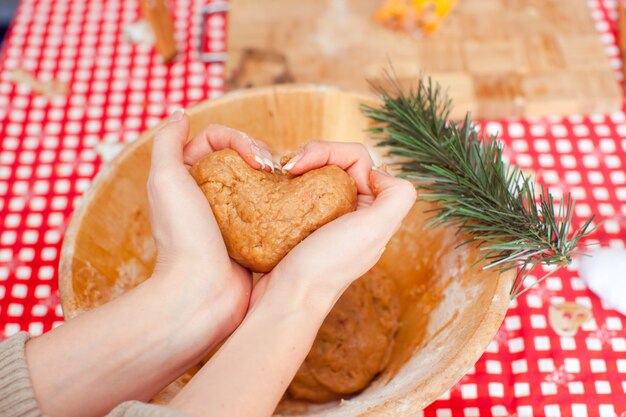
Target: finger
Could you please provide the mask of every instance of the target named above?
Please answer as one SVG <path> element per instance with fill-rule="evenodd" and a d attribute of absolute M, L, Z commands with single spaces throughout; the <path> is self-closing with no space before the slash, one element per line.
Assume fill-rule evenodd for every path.
<path fill-rule="evenodd" d="M 301 153 L 292 158 L 283 166 L 283 170 L 295 175 L 298 175 L 317 168 L 327 165 L 335 165 L 345 170 L 354 179 L 360 194 L 372 195 L 372 192 L 369 185 L 369 174 L 372 168 L 373 164 L 372 158 L 364 145 L 357 143 L 348 143 L 319 141 L 310 143 L 305 145 Z"/>
<path fill-rule="evenodd" d="M 165 170 L 178 169 L 177 167 L 183 167 L 183 147 L 189 131 L 189 120 L 183 109 L 176 109 L 170 116 L 166 122 L 155 134 L 153 144 L 151 162 L 151 171 L 161 171 Z"/>
<path fill-rule="evenodd" d="M 270 275 L 276 274 L 288 277 L 310 278 L 318 290 L 325 291 L 325 286 L 329 286 L 331 291 L 348 284 L 371 268 L 380 258 L 386 245 L 398 229 L 414 203 L 416 192 L 411 183 L 374 170 L 370 175 L 373 188 L 377 196 L 358 196 L 361 198 L 374 199 L 371 206 L 344 215 L 322 226 L 302 241 L 285 256 Z M 323 278 L 330 270 L 333 277 L 330 281 L 314 279 L 318 275 Z"/>
<path fill-rule="evenodd" d="M 370 173 L 370 182 L 375 198 L 370 206 L 358 211 L 362 214 L 365 214 L 371 217 L 373 221 L 389 225 L 387 229 L 390 237 L 394 234 L 403 219 L 408 213 L 414 204 L 416 199 L 416 191 L 413 185 L 409 181 L 397 178 L 381 170 L 374 169 Z"/>
<path fill-rule="evenodd" d="M 273 161 L 273 157 L 266 144 L 262 142 L 253 139 L 243 132 L 220 125 L 211 125 L 195 137 L 185 146 L 183 155 L 185 164 L 191 166 L 208 154 L 220 150 L 228 148 L 235 150 L 245 160 L 254 168 L 259 169 L 274 170 L 276 166 Z"/>

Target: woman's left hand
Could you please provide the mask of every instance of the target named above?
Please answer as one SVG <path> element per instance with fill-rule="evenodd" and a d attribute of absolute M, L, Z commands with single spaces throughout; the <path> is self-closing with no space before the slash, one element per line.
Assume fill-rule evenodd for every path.
<path fill-rule="evenodd" d="M 129 400 L 148 400 L 199 360 L 237 327 L 247 311 L 251 288 L 250 273 L 230 260 L 208 202 L 188 171 L 188 166 L 210 152 L 225 148 L 235 149 L 255 169 L 271 169 L 271 156 L 263 144 L 256 142 L 240 132 L 220 126 L 211 126 L 188 143 L 189 120 L 182 110 L 174 113 L 155 135 L 148 189 L 151 222 L 157 248 L 157 261 L 153 276 L 135 288 L 112 301 L 81 315 L 26 344 L 26 357 L 36 398 L 43 414 L 53 417 L 94 417 L 104 415 L 121 402 Z"/>
<path fill-rule="evenodd" d="M 157 245 L 157 259 L 153 279 L 162 280 L 170 289 L 170 298 L 179 304 L 177 310 L 181 312 L 193 309 L 208 309 L 212 310 L 211 319 L 203 324 L 212 328 L 209 334 L 215 344 L 232 332 L 244 317 L 248 306 L 251 288 L 251 273 L 236 263 L 229 257 L 218 226 L 208 201 L 188 171 L 188 167 L 210 152 L 227 147 L 237 150 L 243 155 L 255 155 L 264 151 L 258 144 L 241 132 L 218 125 L 211 126 L 185 145 L 189 129 L 189 118 L 181 111 L 174 113 L 163 127 L 156 133 L 153 146 L 151 167 L 148 182 L 148 193 L 152 231 Z M 261 168 L 260 164 L 253 159 L 247 159 L 254 168 Z"/>

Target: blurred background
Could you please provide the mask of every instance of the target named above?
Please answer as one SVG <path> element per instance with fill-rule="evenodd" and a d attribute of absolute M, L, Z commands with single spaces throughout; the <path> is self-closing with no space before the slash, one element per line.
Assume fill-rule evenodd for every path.
<path fill-rule="evenodd" d="M 0 341 L 22 330 L 38 337 L 64 321 L 58 288 L 58 266 L 63 237 L 71 214 L 96 175 L 122 147 L 162 121 L 174 109 L 220 97 L 225 91 L 277 83 L 332 84 L 351 90 L 368 91 L 367 79 L 385 81 L 381 74 L 391 63 L 401 82 L 414 83 L 419 72 L 433 76 L 454 98 L 457 119 L 470 110 L 484 132 L 497 135 L 505 146 L 503 155 L 559 198 L 571 194 L 577 201 L 572 222 L 576 228 L 594 213 L 602 224 L 590 242 L 605 253 L 576 259 L 568 269 L 538 268 L 533 277 L 535 286 L 511 304 L 502 325 L 480 359 L 461 380 L 419 415 L 443 417 L 495 416 L 540 417 L 626 417 L 626 301 L 621 314 L 614 308 L 626 300 L 626 261 L 621 268 L 613 262 L 626 260 L 626 108 L 623 97 L 626 46 L 626 0 L 252 0 L 0 0 L 0 309 Z M 423 340 L 433 340 L 434 299 L 461 320 L 456 298 L 432 296 L 449 284 L 431 278 L 433 285 L 418 285 L 428 298 L 428 309 L 414 309 L 424 326 Z M 135 246 L 137 232 L 149 230 L 148 213 L 137 208 L 120 238 Z M 131 280 L 148 276 L 139 273 L 146 260 L 123 258 L 123 267 L 105 269 Z M 343 131 L 352 123 L 324 107 Z M 241 111 L 242 124 L 258 127 L 252 114 Z M 86 257 L 105 253 L 82 249 Z M 92 301 L 103 302 L 99 291 Z"/>
<path fill-rule="evenodd" d="M 0 45 L 2 44 L 8 27 L 17 6 L 19 0 L 2 0 L 0 3 Z"/>

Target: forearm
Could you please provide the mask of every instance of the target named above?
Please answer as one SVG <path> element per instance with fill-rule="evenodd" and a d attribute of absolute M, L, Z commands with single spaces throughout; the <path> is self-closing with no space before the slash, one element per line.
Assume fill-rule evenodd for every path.
<path fill-rule="evenodd" d="M 130 399 L 147 400 L 201 358 L 208 351 L 212 331 L 210 327 L 211 317 L 201 315 L 203 310 L 186 301 L 185 295 L 172 294 L 179 289 L 166 280 L 151 279 L 130 292 L 111 302 L 76 318 L 40 337 L 29 342 L 26 346 L 26 357 L 37 400 L 44 414 L 54 417 L 83 417 L 104 415 L 119 403 Z M 201 329 L 189 322 L 192 318 L 203 325 Z"/>
<path fill-rule="evenodd" d="M 218 416 L 244 417 L 259 416 L 270 416 L 308 353 L 320 326 L 335 301 L 332 297 L 318 298 L 314 301 L 295 295 L 268 291 L 251 310 L 240 326 L 214 356 L 173 400 L 168 406 L 195 417 Z"/>

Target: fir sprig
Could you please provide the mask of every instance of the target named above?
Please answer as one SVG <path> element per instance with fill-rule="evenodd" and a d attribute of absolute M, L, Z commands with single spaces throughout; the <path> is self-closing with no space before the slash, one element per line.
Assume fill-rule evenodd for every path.
<path fill-rule="evenodd" d="M 479 131 L 468 113 L 461 123 L 449 119 L 452 102 L 431 79 L 404 93 L 399 85 L 390 77 L 392 88 L 375 87 L 382 99 L 382 107 L 362 106 L 363 113 L 375 123 L 370 131 L 380 146 L 385 147 L 391 156 L 399 159 L 400 175 L 415 182 L 421 200 L 435 203 L 429 225 L 455 225 L 468 236 L 466 243 L 477 242 L 481 251 L 480 261 L 487 260 L 487 268 L 496 268 L 501 272 L 518 269 L 510 294 L 514 298 L 525 292 L 523 281 L 537 264 L 557 266 L 552 272 L 569 264 L 580 239 L 592 232 L 592 217 L 576 230 L 570 233 L 575 201 L 569 195 L 557 205 L 552 195 L 543 187 L 537 197 L 534 182 L 517 167 L 505 165 L 502 158 L 503 145 L 497 141 L 496 135 L 489 136 Z M 549 275 L 544 275 L 538 282 Z"/>

